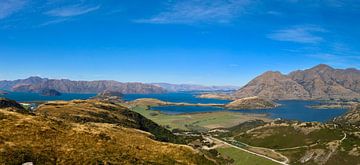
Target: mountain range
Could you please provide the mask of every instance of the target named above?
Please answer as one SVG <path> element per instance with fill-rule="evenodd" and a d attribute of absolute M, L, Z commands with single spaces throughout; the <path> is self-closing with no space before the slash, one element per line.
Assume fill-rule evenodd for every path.
<path fill-rule="evenodd" d="M 45 89 L 52 89 L 58 91 L 62 93 L 98 93 L 102 92 L 106 90 L 118 92 L 125 94 L 141 94 L 164 93 L 168 91 L 160 87 L 154 85 L 141 83 L 123 83 L 115 81 L 106 80 L 94 81 L 74 81 L 66 79 L 50 79 L 38 77 L 30 77 L 26 79 L 22 79 L 11 81 L 0 81 L 0 89 L 18 92 L 39 92 Z"/>
<path fill-rule="evenodd" d="M 190 91 L 230 91 L 239 89 L 239 87 L 235 86 L 208 86 L 192 84 L 179 84 L 161 83 L 150 83 L 153 85 L 164 88 L 165 89 L 168 91 L 173 92 Z"/>
<path fill-rule="evenodd" d="M 241 88 L 232 94 L 233 97 L 240 98 L 256 96 L 276 100 L 276 99 L 281 100 L 298 99 L 302 100 L 313 99 L 356 99 L 360 98 L 360 71 L 354 68 L 344 69 L 335 69 L 327 65 L 321 64 L 306 70 L 300 70 L 292 72 L 289 74 L 285 75 L 279 72 L 269 71 L 257 77 Z"/>

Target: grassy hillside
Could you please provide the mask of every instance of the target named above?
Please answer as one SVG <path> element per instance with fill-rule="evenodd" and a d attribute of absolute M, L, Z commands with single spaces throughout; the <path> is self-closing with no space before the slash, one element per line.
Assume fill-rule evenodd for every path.
<path fill-rule="evenodd" d="M 173 134 L 168 130 L 162 127 L 150 120 L 144 117 L 138 113 L 131 111 L 127 108 L 113 103 L 94 100 L 88 100 L 84 101 L 80 100 L 76 100 L 68 102 L 52 102 L 46 103 L 38 107 L 36 111 L 37 115 L 50 116 L 77 123 L 86 123 L 90 122 L 97 123 L 106 123 L 119 125 L 124 127 L 133 128 L 139 129 L 153 134 L 157 140 L 168 142 L 181 143 L 181 139 Z"/>
<path fill-rule="evenodd" d="M 254 121 L 252 122 L 247 122 L 228 129 L 230 131 L 222 134 L 220 137 L 226 139 L 230 139 L 229 142 L 235 144 L 241 144 L 246 148 L 255 152 L 260 152 L 265 150 L 279 153 L 285 156 L 290 160 L 290 164 L 325 164 L 329 165 L 342 164 L 359 164 L 360 148 L 360 130 L 356 127 L 347 125 L 345 126 L 330 123 L 326 124 L 306 122 L 306 123 L 287 121 L 275 121 L 270 123 L 266 123 L 259 121 Z"/>
<path fill-rule="evenodd" d="M 251 120 L 260 119 L 266 121 L 271 121 L 265 115 L 257 114 L 245 114 L 234 112 L 226 112 L 228 111 L 221 112 L 201 113 L 189 114 L 169 115 L 158 112 L 159 111 L 150 110 L 145 106 L 138 106 L 131 109 L 136 112 L 137 112 L 146 117 L 157 123 L 170 129 L 177 129 L 197 131 L 206 131 L 210 129 L 217 128 L 225 128 L 235 126 L 243 122 Z"/>
<path fill-rule="evenodd" d="M 137 115 L 125 109 L 107 103 L 87 102 L 65 102 L 42 106 L 36 115 L 21 114 L 8 108 L 4 109 L 0 109 L 0 124 L 2 128 L 0 130 L 0 164 L 20 164 L 26 162 L 32 162 L 35 164 L 215 164 L 196 151 L 187 146 L 161 142 L 154 140 L 151 134 L 138 129 L 134 129 L 133 126 L 141 129 L 143 124 L 146 124 L 147 120 L 137 121 L 137 117 L 142 118 Z M 128 126 L 125 122 L 132 121 Z M 111 122 L 104 120 L 109 118 Z"/>

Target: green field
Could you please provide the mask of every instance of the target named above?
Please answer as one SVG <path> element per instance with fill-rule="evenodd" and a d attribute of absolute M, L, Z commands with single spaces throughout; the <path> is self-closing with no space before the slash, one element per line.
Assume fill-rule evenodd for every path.
<path fill-rule="evenodd" d="M 131 109 L 136 112 L 137 112 L 161 125 L 167 127 L 165 128 L 171 129 L 194 130 L 201 131 L 214 128 L 226 128 L 234 126 L 238 124 L 249 120 L 260 119 L 267 121 L 268 119 L 263 115 L 249 114 L 245 114 L 225 111 L 221 112 L 201 113 L 191 114 L 169 115 L 161 113 L 158 111 L 150 110 L 146 107 L 142 106 L 138 106 Z"/>
<path fill-rule="evenodd" d="M 224 155 L 234 160 L 234 165 L 274 165 L 278 165 L 278 163 L 272 161 L 261 157 L 245 152 L 235 148 L 229 147 L 225 148 L 218 148 L 217 151 L 223 155 Z"/>

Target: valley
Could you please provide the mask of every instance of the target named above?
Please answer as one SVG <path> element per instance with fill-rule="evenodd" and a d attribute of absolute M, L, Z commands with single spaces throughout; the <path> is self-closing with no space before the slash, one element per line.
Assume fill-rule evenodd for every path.
<path fill-rule="evenodd" d="M 135 163 L 148 164 L 263 164 L 267 165 L 278 164 L 328 164 L 359 163 L 357 158 L 360 154 L 360 144 L 359 127 L 360 115 L 359 102 L 356 95 L 335 95 L 331 93 L 321 93 L 315 97 L 311 89 L 287 76 L 277 72 L 267 72 L 236 91 L 220 91 L 210 92 L 196 91 L 159 93 L 150 89 L 146 93 L 142 90 L 126 88 L 136 93 L 122 92 L 119 87 L 111 86 L 91 89 L 91 83 L 86 85 L 90 88 L 75 94 L 59 88 L 64 94 L 52 88 L 41 88 L 50 81 L 59 81 L 55 80 L 36 78 L 18 81 L 30 83 L 25 86 L 16 81 L 4 83 L 16 86 L 4 96 L 22 102 L 21 106 L 15 101 L 5 99 L 0 100 L 0 122 L 4 129 L 0 130 L 0 164 L 6 162 L 16 164 L 30 162 L 37 164 L 52 162 L 63 164 L 78 162 L 113 164 L 131 164 Z M 334 88 L 336 78 L 324 79 L 334 72 L 345 74 L 343 70 L 335 70 L 322 64 L 304 72 L 311 75 L 315 73 L 314 80 L 328 82 L 320 86 L 315 85 L 316 91 L 327 88 L 326 92 Z M 356 93 L 358 88 L 355 82 L 351 90 Z M 106 89 L 95 95 L 88 92 Z M 36 135 L 24 139 L 25 134 Z M 295 72 L 298 79 L 301 72 Z M 65 147 L 57 147 L 66 142 Z M 88 152 L 88 156 L 78 156 Z"/>

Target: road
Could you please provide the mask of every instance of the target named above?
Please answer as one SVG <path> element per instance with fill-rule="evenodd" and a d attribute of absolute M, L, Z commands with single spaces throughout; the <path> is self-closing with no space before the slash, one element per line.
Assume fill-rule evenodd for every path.
<path fill-rule="evenodd" d="M 243 151 L 257 156 L 267 159 L 280 164 L 284 165 L 288 165 L 289 160 L 288 158 L 284 156 L 285 161 L 279 161 L 270 157 L 256 153 L 245 149 L 231 144 L 221 140 L 213 137 L 208 137 L 214 141 L 216 141 L 232 147 Z"/>

